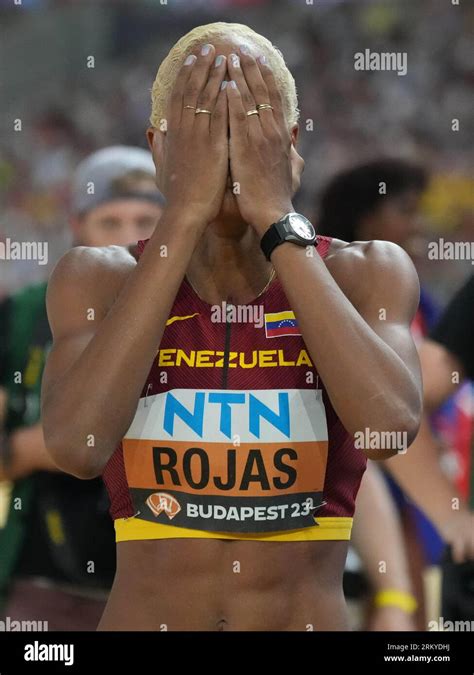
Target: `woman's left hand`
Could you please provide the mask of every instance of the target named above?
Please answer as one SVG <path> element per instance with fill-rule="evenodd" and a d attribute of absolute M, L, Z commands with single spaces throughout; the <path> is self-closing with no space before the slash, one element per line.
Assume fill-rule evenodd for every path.
<path fill-rule="evenodd" d="M 235 194 L 241 215 L 245 221 L 254 227 L 261 237 L 274 222 L 293 209 L 292 196 L 291 138 L 284 115 L 281 95 L 270 67 L 261 57 L 257 60 L 249 53 L 241 50 L 240 55 L 232 54 L 228 57 L 228 70 L 231 80 L 226 89 L 228 98 L 230 137 L 229 146 L 230 168 Z M 273 108 L 260 109 L 259 114 L 247 115 L 249 111 L 256 109 L 259 104 L 270 104 Z"/>

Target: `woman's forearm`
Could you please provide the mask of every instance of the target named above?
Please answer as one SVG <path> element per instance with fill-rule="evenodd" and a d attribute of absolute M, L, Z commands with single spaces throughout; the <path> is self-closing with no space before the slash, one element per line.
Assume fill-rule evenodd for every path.
<path fill-rule="evenodd" d="M 183 278 L 197 239 L 193 222 L 165 213 L 139 262 L 129 275 L 110 310 L 98 325 L 87 346 L 80 348 L 72 364 L 64 371 L 64 361 L 72 359 L 66 343 L 62 348 L 60 339 L 57 346 L 58 353 L 53 352 L 48 362 L 46 384 L 43 400 L 43 417 L 46 445 L 60 467 L 85 477 L 92 477 L 100 472 L 132 421 L 139 397 L 159 345 L 171 307 Z M 94 307 L 94 297 L 89 297 L 90 306 Z M 166 249 L 167 256 L 160 255 Z M 61 348 L 66 353 L 61 356 Z"/>

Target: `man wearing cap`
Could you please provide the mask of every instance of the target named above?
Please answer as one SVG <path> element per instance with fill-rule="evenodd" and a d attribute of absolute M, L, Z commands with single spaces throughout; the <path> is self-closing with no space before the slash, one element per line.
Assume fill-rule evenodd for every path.
<path fill-rule="evenodd" d="M 46 282 L 24 289 L 0 304 L 0 400 L 5 399 L 0 418 L 0 481 L 12 481 L 8 515 L 4 527 L 0 526 L 0 612 L 11 621 L 47 621 L 47 630 L 94 630 L 100 618 L 115 571 L 115 553 L 113 528 L 108 514 L 109 502 L 101 479 L 84 482 L 59 472 L 46 452 L 39 415 L 40 385 L 44 364 L 51 342 L 45 304 Z M 71 223 L 74 244 L 97 247 L 114 244 L 124 246 L 150 236 L 161 214 L 164 201 L 155 184 L 155 168 L 149 153 L 139 148 L 116 146 L 96 152 L 81 163 L 73 179 Z"/>

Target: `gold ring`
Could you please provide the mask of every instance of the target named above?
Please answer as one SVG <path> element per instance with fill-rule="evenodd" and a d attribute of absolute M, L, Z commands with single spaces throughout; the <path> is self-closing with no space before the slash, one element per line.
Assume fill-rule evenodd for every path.
<path fill-rule="evenodd" d="M 263 103 L 265 104 L 261 104 L 257 105 L 257 110 L 259 110 L 268 109 L 273 110 L 273 106 L 267 103 Z"/>
<path fill-rule="evenodd" d="M 196 110 L 196 107 L 191 105 L 186 105 L 185 104 L 184 109 L 191 109 Z"/>
<path fill-rule="evenodd" d="M 247 116 L 255 115 L 259 115 L 259 111 L 256 109 L 255 109 L 247 112 Z"/>
<path fill-rule="evenodd" d="M 203 114 L 201 113 L 212 115 L 212 112 L 208 110 L 199 108 L 197 108 L 195 112 L 196 116 L 198 114 Z"/>

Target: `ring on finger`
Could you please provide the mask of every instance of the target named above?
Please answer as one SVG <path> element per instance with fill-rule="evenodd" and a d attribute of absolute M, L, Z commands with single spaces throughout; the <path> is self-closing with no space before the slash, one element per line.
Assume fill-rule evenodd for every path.
<path fill-rule="evenodd" d="M 201 114 L 207 114 L 212 115 L 212 112 L 209 110 L 200 108 L 196 108 L 195 113 L 196 115 Z"/>
<path fill-rule="evenodd" d="M 246 113 L 248 115 L 246 116 L 259 115 L 259 111 L 256 109 L 252 109 L 254 110 L 251 110 Z"/>
<path fill-rule="evenodd" d="M 191 105 L 186 105 L 185 104 L 184 109 L 191 109 L 196 110 L 196 107 Z"/>
<path fill-rule="evenodd" d="M 257 105 L 257 110 L 262 110 L 266 109 L 273 110 L 273 106 L 271 104 L 265 103 L 263 104 L 261 104 Z"/>

